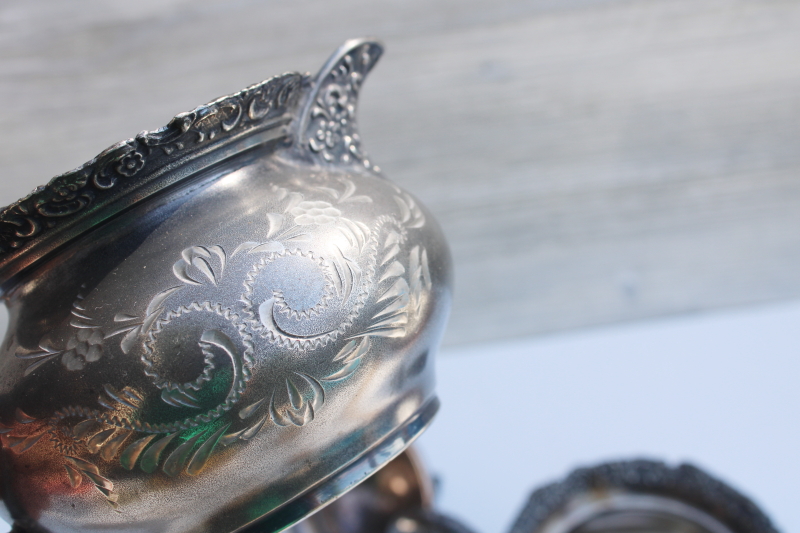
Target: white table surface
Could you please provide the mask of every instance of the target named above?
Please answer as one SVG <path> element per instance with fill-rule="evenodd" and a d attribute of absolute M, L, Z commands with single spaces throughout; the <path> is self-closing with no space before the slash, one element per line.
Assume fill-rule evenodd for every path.
<path fill-rule="evenodd" d="M 750 496 L 768 513 L 782 531 L 800 531 L 800 506 L 796 505 L 797 484 L 800 479 L 800 387 L 796 386 L 800 365 L 800 302 L 635 323 L 562 334 L 445 350 L 438 359 L 438 390 L 443 406 L 432 427 L 417 443 L 432 472 L 441 479 L 438 508 L 463 520 L 479 533 L 505 532 L 532 489 L 565 476 L 574 467 L 610 460 L 644 457 L 676 462 L 689 460 Z"/>
<path fill-rule="evenodd" d="M 550 336 L 446 350 L 438 359 L 438 390 L 443 406 L 435 422 L 418 443 L 431 471 L 441 479 L 438 507 L 483 533 L 507 531 L 531 490 L 566 476 L 572 469 L 610 460 L 641 458 L 661 459 L 671 463 L 690 461 L 751 497 L 784 532 L 800 531 L 800 509 L 797 498 L 800 475 L 800 386 L 800 302 L 649 321 Z"/>

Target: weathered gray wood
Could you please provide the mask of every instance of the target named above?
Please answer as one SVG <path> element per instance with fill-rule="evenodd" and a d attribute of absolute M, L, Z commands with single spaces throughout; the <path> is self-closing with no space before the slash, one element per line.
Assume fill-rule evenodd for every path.
<path fill-rule="evenodd" d="M 800 31 L 800 3 L 795 1 L 675 0 L 493 2 L 470 0 L 295 2 L 141 0 L 136 2 L 30 0 L 0 4 L 0 156 L 3 162 L 0 203 L 9 203 L 54 175 L 81 164 L 113 142 L 162 125 L 174 114 L 284 70 L 315 70 L 344 38 L 374 34 L 386 40 L 387 53 L 363 90 L 360 120 L 365 145 L 390 177 L 416 193 L 434 211 L 451 240 L 457 267 L 457 297 L 446 342 L 457 343 L 800 296 Z"/>

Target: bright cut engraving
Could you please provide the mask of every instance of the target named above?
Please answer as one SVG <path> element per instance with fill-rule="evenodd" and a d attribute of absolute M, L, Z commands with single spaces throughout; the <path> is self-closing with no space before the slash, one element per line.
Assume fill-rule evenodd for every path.
<path fill-rule="evenodd" d="M 449 262 L 440 232 L 412 197 L 382 177 L 361 148 L 354 111 L 363 78 L 382 52 L 379 43 L 357 40 L 340 49 L 317 77 L 283 75 L 175 117 L 167 127 L 116 145 L 87 165 L 50 183 L 0 215 L 0 228 L 31 236 L 0 234 L 0 270 L 7 272 L 30 250 L 60 259 L 30 271 L 43 276 L 10 297 L 9 305 L 40 310 L 37 319 L 10 333 L 6 351 L 12 390 L 0 424 L 2 450 L 12 462 L 45 468 L 24 482 L 51 499 L 32 520 L 66 530 L 219 531 L 240 528 L 263 514 L 288 513 L 270 529 L 284 529 L 288 517 L 306 514 L 301 499 L 316 507 L 350 487 L 401 450 L 427 425 L 436 409 L 430 366 L 415 362 L 437 343 L 449 302 Z M 180 524 L 162 502 L 175 500 L 200 511 L 184 515 Z M 411 402 L 399 412 L 395 395 Z M 287 503 L 282 493 L 303 497 Z M 21 302 L 32 293 L 39 304 Z"/>

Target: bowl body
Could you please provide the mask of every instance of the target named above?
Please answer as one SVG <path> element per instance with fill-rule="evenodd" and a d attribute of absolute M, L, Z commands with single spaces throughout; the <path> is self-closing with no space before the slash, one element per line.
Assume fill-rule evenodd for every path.
<path fill-rule="evenodd" d="M 452 276 L 448 249 L 439 227 L 415 198 L 381 176 L 360 150 L 354 118 L 358 87 L 381 51 L 374 41 L 349 41 L 315 79 L 295 75 L 289 89 L 268 99 L 217 100 L 214 114 L 194 113 L 187 128 L 180 114 L 168 129 L 139 137 L 109 162 L 120 181 L 169 149 L 184 149 L 172 134 L 213 137 L 210 147 L 167 162 L 134 189 L 71 216 L 73 222 L 21 245 L 6 263 L 5 297 L 12 319 L 0 359 L 2 506 L 19 527 L 44 531 L 231 532 L 261 519 L 265 530 L 281 530 L 331 501 L 402 451 L 428 424 L 438 405 L 434 392 L 432 358 L 448 315 Z M 279 118 L 237 136 L 230 133 L 249 116 L 253 124 L 265 118 L 259 109 L 280 110 Z M 5 215 L 23 216 L 12 206 Z"/>

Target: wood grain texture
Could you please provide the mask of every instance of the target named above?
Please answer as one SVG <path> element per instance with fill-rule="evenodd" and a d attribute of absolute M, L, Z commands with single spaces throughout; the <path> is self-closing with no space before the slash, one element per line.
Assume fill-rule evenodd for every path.
<path fill-rule="evenodd" d="M 371 34 L 384 39 L 388 51 L 364 87 L 359 115 L 366 148 L 392 179 L 416 193 L 435 213 L 450 239 L 457 268 L 457 294 L 446 343 L 462 343 L 800 296 L 800 31 L 800 2 L 715 0 L 587 0 L 515 1 L 439 0 L 308 2 L 141 0 L 137 2 L 30 0 L 0 3 L 0 152 L 4 173 L 0 185 L 0 203 L 10 203 L 50 177 L 83 163 L 114 142 L 165 124 L 172 115 L 288 69 L 315 71 L 342 40 Z"/>

